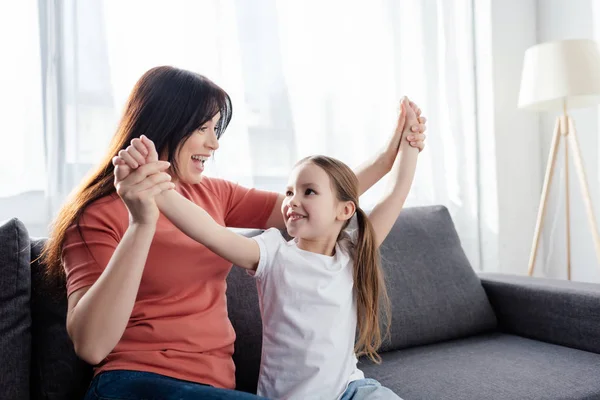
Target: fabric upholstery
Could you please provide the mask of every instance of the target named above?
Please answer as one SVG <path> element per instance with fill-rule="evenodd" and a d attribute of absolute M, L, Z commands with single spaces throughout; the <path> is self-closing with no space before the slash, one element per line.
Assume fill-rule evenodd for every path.
<path fill-rule="evenodd" d="M 66 331 L 66 315 L 67 309 L 66 286 L 53 284 L 44 275 L 44 270 L 37 260 L 45 240 L 32 240 L 31 249 L 31 256 L 34 261 L 31 266 L 32 291 L 31 296 L 32 330 L 32 342 L 33 350 L 31 380 L 31 399 L 55 400 L 82 399 L 91 380 L 92 368 L 76 356 L 72 343 Z"/>
<path fill-rule="evenodd" d="M 22 222 L 14 218 L 0 225 L 0 391 L 0 399 L 23 400 L 29 399 L 29 379 L 30 369 L 29 362 L 31 355 L 31 317 L 29 305 L 31 285 L 29 263 L 30 263 L 29 236 Z"/>
<path fill-rule="evenodd" d="M 585 400 L 600 399 L 600 355 L 501 333 L 493 333 L 383 354 L 383 361 L 380 365 L 364 362 L 359 364 L 367 377 L 376 379 L 405 399 L 416 400 L 539 400 L 556 399 Z"/>
<path fill-rule="evenodd" d="M 250 276 L 242 268 L 234 266 L 227 279 L 227 299 L 229 316 L 236 334 L 235 348 L 233 357 L 236 368 L 236 389 L 247 392 L 256 393 L 261 356 L 262 340 L 262 323 L 255 279 Z M 250 237 L 260 234 L 261 230 L 241 230 L 240 233 Z"/>
<path fill-rule="evenodd" d="M 463 337 L 496 329 L 496 319 L 480 281 L 470 264 L 463 250 L 448 210 L 442 206 L 408 208 L 403 211 L 381 247 L 382 261 L 386 279 L 388 293 L 392 304 L 392 322 L 390 339 L 384 344 L 382 351 L 399 349 Z"/>
<path fill-rule="evenodd" d="M 600 285 L 562 280 L 492 274 L 481 274 L 483 285 L 499 320 L 501 328 L 509 333 L 593 352 L 600 354 Z"/>

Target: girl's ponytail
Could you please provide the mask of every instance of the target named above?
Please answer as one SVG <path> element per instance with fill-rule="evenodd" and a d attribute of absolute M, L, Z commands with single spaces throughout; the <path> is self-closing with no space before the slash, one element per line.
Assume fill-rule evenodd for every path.
<path fill-rule="evenodd" d="M 367 355 L 373 362 L 380 363 L 381 359 L 377 352 L 383 340 L 381 330 L 381 315 L 385 317 L 386 335 L 389 331 L 390 321 L 390 305 L 380 264 L 379 252 L 376 246 L 374 230 L 367 216 L 361 208 L 357 207 L 356 212 L 358 227 L 358 236 L 354 254 L 354 282 L 356 287 L 358 319 L 358 335 L 355 347 L 356 355 Z M 382 308 L 380 310 L 380 300 Z"/>

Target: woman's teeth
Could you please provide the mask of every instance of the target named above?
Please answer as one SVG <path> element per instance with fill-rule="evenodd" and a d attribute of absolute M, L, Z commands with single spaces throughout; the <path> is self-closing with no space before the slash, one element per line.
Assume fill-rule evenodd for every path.
<path fill-rule="evenodd" d="M 209 157 L 204 156 L 200 156 L 194 155 L 192 157 L 193 160 L 202 162 L 203 165 L 208 158 Z"/>

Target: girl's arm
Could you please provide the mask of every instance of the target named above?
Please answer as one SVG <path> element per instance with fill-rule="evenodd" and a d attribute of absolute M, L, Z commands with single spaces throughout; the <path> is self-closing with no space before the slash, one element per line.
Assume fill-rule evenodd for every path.
<path fill-rule="evenodd" d="M 240 267 L 251 270 L 256 270 L 260 257 L 259 247 L 256 241 L 238 234 L 220 225 L 203 209 L 190 201 L 172 189 L 157 197 L 156 201 L 161 212 L 178 228 L 188 236 L 205 246 L 215 253 Z"/>
<path fill-rule="evenodd" d="M 373 209 L 369 216 L 369 219 L 373 226 L 375 233 L 376 245 L 380 246 L 389 233 L 393 225 L 397 219 L 407 197 L 414 177 L 419 150 L 418 148 L 411 147 L 405 137 L 411 134 L 410 129 L 399 127 L 402 131 L 402 137 L 400 141 L 399 149 L 390 173 L 388 187 L 386 193 Z M 413 109 L 408 105 L 408 101 L 405 98 L 401 104 L 401 115 L 399 119 L 399 125 L 403 118 L 402 114 L 404 114 L 406 119 L 405 127 L 409 127 L 417 123 L 417 117 Z"/>
<path fill-rule="evenodd" d="M 156 203 L 161 212 L 179 229 L 188 236 L 205 246 L 215 253 L 236 265 L 246 269 L 256 270 L 259 260 L 259 246 L 254 240 L 235 233 L 215 222 L 213 218 L 203 209 L 179 194 L 174 189 L 156 197 Z M 140 139 L 133 139 L 130 146 L 121 152 L 113 161 L 117 165 L 136 168 L 136 164 L 153 163 L 158 162 L 158 154 L 153 142 L 143 135 Z"/>
<path fill-rule="evenodd" d="M 421 111 L 419 107 L 411 101 L 407 101 L 407 106 L 415 112 L 417 118 L 405 124 L 405 113 L 401 113 L 395 131 L 383 150 L 379 151 L 356 168 L 354 170 L 359 182 L 359 195 L 363 194 L 389 172 L 393 165 L 399 150 L 400 142 L 411 145 L 405 147 L 413 147 L 422 152 L 424 145 L 426 125 L 426 118 L 421 116 Z M 281 208 L 284 197 L 281 193 L 274 205 L 266 226 L 281 229 L 285 229 L 285 224 L 281 214 Z M 405 135 L 402 135 L 405 125 L 410 128 Z"/>

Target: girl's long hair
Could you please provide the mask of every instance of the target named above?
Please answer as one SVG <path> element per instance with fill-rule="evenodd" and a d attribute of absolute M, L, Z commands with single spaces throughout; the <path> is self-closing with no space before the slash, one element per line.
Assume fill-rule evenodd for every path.
<path fill-rule="evenodd" d="M 79 220 L 85 208 L 94 201 L 115 192 L 112 159 L 121 150 L 127 148 L 131 140 L 139 137 L 143 134 L 155 143 L 158 154 L 166 154 L 175 174 L 177 173 L 176 154 L 191 134 L 220 112 L 221 114 L 216 130 L 217 138 L 221 136 L 230 122 L 232 109 L 230 99 L 226 92 L 207 78 L 196 73 L 168 66 L 161 66 L 148 70 L 136 83 L 129 97 L 122 116 L 108 150 L 96 169 L 73 191 L 53 222 L 49 236 L 41 254 L 41 261 L 45 265 L 47 278 L 56 283 L 64 283 L 65 273 L 61 263 L 61 255 L 67 229 L 75 223 L 81 235 Z"/>
<path fill-rule="evenodd" d="M 374 230 L 366 214 L 359 206 L 358 179 L 354 173 L 347 165 L 336 159 L 321 155 L 304 158 L 297 164 L 312 163 L 320 167 L 328 174 L 337 196 L 337 200 L 343 202 L 351 201 L 355 204 L 358 227 L 358 237 L 354 249 L 354 283 L 357 301 L 357 320 L 358 330 L 355 351 L 358 356 L 365 355 L 375 362 L 380 364 L 381 358 L 377 352 L 384 338 L 388 334 L 391 321 L 390 303 L 383 277 L 378 249 L 376 245 Z M 385 334 L 382 334 L 382 325 L 385 325 Z M 348 219 L 344 228 L 350 223 Z"/>

